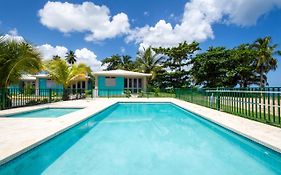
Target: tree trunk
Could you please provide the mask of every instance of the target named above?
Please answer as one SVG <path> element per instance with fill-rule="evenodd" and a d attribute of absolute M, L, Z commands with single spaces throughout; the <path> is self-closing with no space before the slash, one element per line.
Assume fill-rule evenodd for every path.
<path fill-rule="evenodd" d="M 68 89 L 64 88 L 63 87 L 63 91 L 62 100 L 64 101 L 69 99 L 69 93 Z"/>
<path fill-rule="evenodd" d="M 263 88 L 264 86 L 264 76 L 263 78 L 264 73 L 263 66 L 261 66 L 260 73 L 260 87 Z"/>

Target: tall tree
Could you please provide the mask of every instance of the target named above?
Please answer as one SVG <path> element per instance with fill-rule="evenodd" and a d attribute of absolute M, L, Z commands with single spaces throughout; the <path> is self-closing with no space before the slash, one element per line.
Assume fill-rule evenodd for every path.
<path fill-rule="evenodd" d="M 211 47 L 205 52 L 197 55 L 191 60 L 192 66 L 190 72 L 192 79 L 196 85 L 207 87 L 234 87 L 237 83 L 236 79 L 236 75 L 233 68 L 234 68 L 235 64 L 234 63 L 230 58 L 231 54 L 231 50 L 229 50 L 223 47 Z"/>
<path fill-rule="evenodd" d="M 102 66 L 106 65 L 106 69 L 104 70 L 114 70 L 119 69 L 120 66 L 122 62 L 121 56 L 119 55 L 113 55 L 110 57 L 108 57 L 102 60 Z"/>
<path fill-rule="evenodd" d="M 77 61 L 76 58 L 77 58 L 74 52 L 75 51 L 70 50 L 66 55 L 66 61 L 70 64 L 72 65 L 73 64 Z"/>
<path fill-rule="evenodd" d="M 114 70 L 118 69 L 129 70 L 133 70 L 135 66 L 133 61 L 132 60 L 131 56 L 127 55 L 121 55 L 123 56 L 117 55 L 113 55 L 110 57 L 108 57 L 102 60 L 102 65 L 106 65 L 107 68 L 104 70 Z"/>
<path fill-rule="evenodd" d="M 152 74 L 151 80 L 153 80 L 156 76 L 158 71 L 162 69 L 161 64 L 161 62 L 163 58 L 162 56 L 155 53 L 151 47 L 147 47 L 149 48 L 143 48 L 143 50 L 138 52 L 137 55 L 136 62 L 137 70 L 144 73 L 148 73 Z"/>
<path fill-rule="evenodd" d="M 36 73 L 40 71 L 42 67 L 42 60 L 40 55 L 38 51 L 31 45 L 23 41 L 12 40 L 4 36 L 0 36 L 0 88 L 3 87 L 7 87 L 9 84 L 17 82 L 23 74 L 32 74 Z"/>
<path fill-rule="evenodd" d="M 252 84 L 259 84 L 258 74 L 256 70 L 255 62 L 256 58 L 256 52 L 252 49 L 250 44 L 242 44 L 232 49 L 231 52 L 230 58 L 229 58 L 232 63 L 231 70 L 228 72 L 234 73 L 237 79 L 237 84 L 239 84 L 241 88 L 242 87 L 247 87 Z"/>
<path fill-rule="evenodd" d="M 170 86 L 174 88 L 184 87 L 189 86 L 189 80 L 188 82 L 189 77 L 188 72 L 189 67 L 188 66 L 192 57 L 192 56 L 196 51 L 200 50 L 199 45 L 199 43 L 195 42 L 190 43 L 184 42 L 183 43 L 179 43 L 179 45 L 175 47 L 168 48 L 164 48 L 160 47 L 161 48 L 155 48 L 154 51 L 158 54 L 162 54 L 166 56 L 167 58 L 164 64 L 164 66 L 169 72 L 170 73 L 166 74 L 166 79 L 170 82 Z"/>
<path fill-rule="evenodd" d="M 118 67 L 119 69 L 128 70 L 133 70 L 135 66 L 134 67 L 134 62 L 130 59 L 132 59 L 131 56 L 127 55 L 123 55 L 121 58 L 121 62 L 119 66 Z"/>
<path fill-rule="evenodd" d="M 64 90 L 64 91 L 63 98 L 64 100 L 68 98 L 68 94 L 65 90 L 66 89 L 72 84 L 70 83 L 78 79 L 85 79 L 86 76 L 91 74 L 91 70 L 89 66 L 86 65 L 81 63 L 79 64 L 74 64 L 70 66 L 68 65 L 66 61 L 61 59 L 56 59 L 58 60 L 52 60 L 48 62 L 47 63 L 46 68 L 50 76 L 50 78 L 58 84 L 62 85 Z"/>
<path fill-rule="evenodd" d="M 268 36 L 264 38 L 259 38 L 252 44 L 254 51 L 255 49 L 257 53 L 256 57 L 257 56 L 256 62 L 257 70 L 260 76 L 260 87 L 264 87 L 267 83 L 267 81 L 266 74 L 271 70 L 276 70 L 277 66 L 277 59 L 272 56 L 276 53 L 277 53 L 276 50 L 277 45 L 271 43 L 271 37 Z"/>

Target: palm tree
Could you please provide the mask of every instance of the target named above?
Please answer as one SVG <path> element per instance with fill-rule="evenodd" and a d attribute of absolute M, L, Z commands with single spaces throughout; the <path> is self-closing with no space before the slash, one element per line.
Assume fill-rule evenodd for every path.
<path fill-rule="evenodd" d="M 63 96 L 63 100 L 65 100 L 68 98 L 68 94 L 66 90 L 70 86 L 72 82 L 78 79 L 85 79 L 86 76 L 91 74 L 91 70 L 90 67 L 82 63 L 78 64 L 74 64 L 70 66 L 69 66 L 65 60 L 59 59 L 57 60 L 52 60 L 47 63 L 46 68 L 50 76 L 50 78 L 58 84 L 62 85 L 64 90 Z"/>
<path fill-rule="evenodd" d="M 119 69 L 128 70 L 132 70 L 134 68 L 134 64 L 132 60 L 131 61 L 131 56 L 127 55 L 119 56 L 121 55 L 113 55 L 110 57 L 108 57 L 102 60 L 102 65 L 106 65 L 107 66 L 106 70 L 114 70 Z"/>
<path fill-rule="evenodd" d="M 277 66 L 277 59 L 275 58 L 273 58 L 273 54 L 277 53 L 276 52 L 275 50 L 277 46 L 276 44 L 271 45 L 271 37 L 267 36 L 269 37 L 261 38 L 257 39 L 254 43 L 253 45 L 253 49 L 256 51 L 257 57 L 256 61 L 257 71 L 259 73 L 260 77 L 260 87 L 264 87 L 266 85 L 267 81 L 266 74 L 271 70 L 276 70 Z"/>
<path fill-rule="evenodd" d="M 137 68 L 138 66 L 138 71 L 145 73 L 149 73 L 152 74 L 151 80 L 152 80 L 156 77 L 157 73 L 161 68 L 160 63 L 161 62 L 163 57 L 158 54 L 157 54 L 153 51 L 151 47 L 147 47 L 149 48 L 143 48 L 143 50 L 139 52 L 138 51 L 136 62 Z"/>
<path fill-rule="evenodd" d="M 122 60 L 120 55 L 113 55 L 110 57 L 108 57 L 102 60 L 102 66 L 106 65 L 106 69 L 104 70 L 114 70 L 119 69 L 121 64 L 122 64 Z"/>
<path fill-rule="evenodd" d="M 23 74 L 32 74 L 36 73 L 40 71 L 42 67 L 42 60 L 40 55 L 38 51 L 32 46 L 24 41 L 19 41 L 10 39 L 4 36 L 0 36 L 0 73 L 1 71 L 0 78 L 0 88 L 7 87 L 8 87 L 9 84 L 17 82 Z"/>
<path fill-rule="evenodd" d="M 121 63 L 119 67 L 121 69 L 128 70 L 132 70 L 134 67 L 133 61 L 131 60 L 131 56 L 127 55 L 123 55 L 121 61 Z"/>
<path fill-rule="evenodd" d="M 77 58 L 75 54 L 71 49 L 66 55 L 66 61 L 70 64 L 72 65 L 73 64 L 77 61 L 76 58 Z"/>

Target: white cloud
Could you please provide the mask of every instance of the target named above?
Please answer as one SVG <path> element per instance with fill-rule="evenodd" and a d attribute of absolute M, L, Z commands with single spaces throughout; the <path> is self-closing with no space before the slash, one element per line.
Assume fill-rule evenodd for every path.
<path fill-rule="evenodd" d="M 16 28 L 13 29 L 9 30 L 11 31 L 7 31 L 9 32 L 0 38 L 2 38 L 7 41 L 12 41 L 21 42 L 25 42 L 24 38 L 22 36 L 18 35 L 18 32 Z"/>
<path fill-rule="evenodd" d="M 212 26 L 213 24 L 217 23 L 234 24 L 240 26 L 250 26 L 255 24 L 259 18 L 270 10 L 275 7 L 281 7 L 281 0 L 210 0 L 192 0 L 186 3 L 183 16 L 180 23 L 173 26 L 164 20 L 160 20 L 153 26 L 146 26 L 132 30 L 125 40 L 128 42 L 133 42 L 140 43 L 140 46 L 146 47 L 150 45 L 156 47 L 160 46 L 167 47 L 174 46 L 183 41 L 191 42 L 195 40 L 199 42 L 204 41 L 209 38 L 214 38 Z"/>
<path fill-rule="evenodd" d="M 103 40 L 109 38 L 113 38 L 119 35 L 126 34 L 129 30 L 130 27 L 128 18 L 125 13 L 119 13 L 111 17 L 110 15 L 110 11 L 105 5 L 99 6 L 91 2 L 84 2 L 81 4 L 74 4 L 66 2 L 63 3 L 59 2 L 52 2 L 48 1 L 44 6 L 42 10 L 41 8 L 39 11 L 40 22 L 44 25 L 51 29 L 56 29 L 64 33 L 75 32 L 88 32 L 84 40 L 91 41 L 98 41 Z"/>
<path fill-rule="evenodd" d="M 123 47 L 120 47 L 120 49 L 121 53 L 125 53 L 126 51 L 127 50 Z"/>
<path fill-rule="evenodd" d="M 91 69 L 94 71 L 98 71 L 104 69 L 105 69 L 105 67 L 100 65 L 102 64 L 101 61 L 97 60 L 97 55 L 96 57 L 95 53 L 90 50 L 86 48 L 81 48 L 83 49 L 77 49 L 75 50 L 75 54 L 77 57 L 77 62 L 80 63 L 85 63 L 89 65 L 90 65 Z"/>
<path fill-rule="evenodd" d="M 77 63 L 84 63 L 90 66 L 93 71 L 95 71 L 105 69 L 105 67 L 103 66 L 101 66 L 101 61 L 97 60 L 97 58 L 96 54 L 92 51 L 86 48 L 81 48 L 83 49 L 77 49 L 75 50 L 75 54 L 77 58 Z M 53 59 L 51 58 L 55 55 L 57 55 L 64 59 L 69 49 L 63 46 L 53 46 L 49 44 L 43 44 L 45 45 L 38 46 L 36 47 L 41 54 L 44 59 Z"/>
<path fill-rule="evenodd" d="M 68 49 L 66 47 L 62 46 L 56 46 L 54 47 L 49 44 L 45 44 L 43 45 L 37 46 L 38 51 L 39 51 L 44 59 L 53 59 L 51 58 L 55 55 L 61 56 L 60 57 L 64 58 L 66 54 L 68 51 Z"/>

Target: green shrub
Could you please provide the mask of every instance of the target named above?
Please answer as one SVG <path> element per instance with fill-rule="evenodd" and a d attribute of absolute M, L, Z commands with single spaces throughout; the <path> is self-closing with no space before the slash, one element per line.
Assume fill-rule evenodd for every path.
<path fill-rule="evenodd" d="M 38 102 L 38 100 L 31 100 L 27 102 L 26 105 L 29 106 L 40 104 Z"/>
<path fill-rule="evenodd" d="M 160 92 L 160 88 L 155 88 L 153 89 L 154 93 L 154 96 L 157 97 L 158 97 Z"/>
<path fill-rule="evenodd" d="M 35 89 L 31 84 L 27 84 L 25 88 L 25 94 L 28 95 L 34 95 L 35 93 Z"/>
<path fill-rule="evenodd" d="M 125 92 L 124 92 L 127 98 L 130 98 L 131 96 L 131 91 L 129 90 L 125 90 Z"/>
<path fill-rule="evenodd" d="M 145 92 L 141 91 L 139 93 L 138 91 L 138 96 L 139 98 L 144 97 L 144 93 Z"/>

